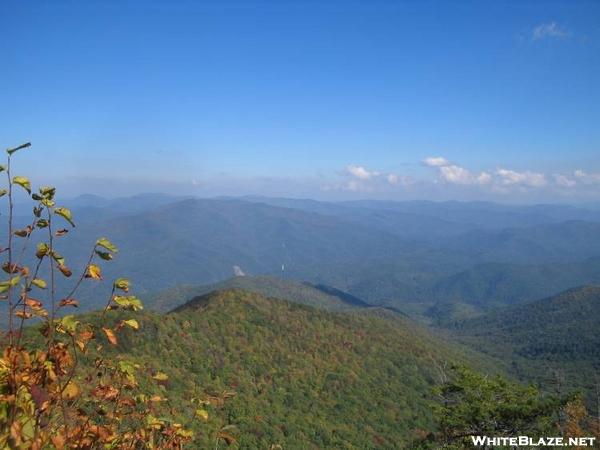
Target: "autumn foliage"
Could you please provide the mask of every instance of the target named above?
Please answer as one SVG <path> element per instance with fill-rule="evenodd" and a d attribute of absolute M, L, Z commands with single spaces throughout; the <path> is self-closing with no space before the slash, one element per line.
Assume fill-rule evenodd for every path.
<path fill-rule="evenodd" d="M 56 203 L 55 187 L 42 187 L 35 193 L 27 176 L 12 176 L 12 157 L 18 151 L 28 148 L 31 144 L 25 144 L 7 151 L 7 164 L 0 167 L 7 177 L 7 188 L 0 191 L 0 195 L 8 200 L 6 247 L 2 248 L 4 280 L 0 282 L 1 302 L 5 304 L 6 325 L 1 337 L 0 380 L 0 448 L 29 449 L 90 449 L 94 448 L 129 449 L 147 448 L 178 449 L 192 439 L 192 433 L 159 414 L 156 398 L 144 394 L 138 387 L 137 374 L 139 367 L 126 359 L 105 357 L 104 347 L 118 345 L 119 333 L 125 328 L 136 330 L 140 327 L 135 317 L 107 320 L 112 310 L 128 311 L 131 315 L 143 308 L 141 300 L 130 294 L 130 282 L 124 278 L 114 280 L 102 315 L 101 326 L 67 312 L 86 300 L 77 298 L 81 284 L 88 282 L 104 282 L 101 265 L 113 259 L 119 250 L 106 238 L 99 238 L 92 247 L 86 265 L 78 270 L 70 268 L 59 250 L 61 240 L 68 238 L 69 231 L 75 224 L 70 210 Z M 25 192 L 32 202 L 32 221 L 23 228 L 15 229 L 14 198 L 17 189 Z M 71 283 L 66 295 L 58 297 L 58 284 L 64 286 L 66 281 Z"/>

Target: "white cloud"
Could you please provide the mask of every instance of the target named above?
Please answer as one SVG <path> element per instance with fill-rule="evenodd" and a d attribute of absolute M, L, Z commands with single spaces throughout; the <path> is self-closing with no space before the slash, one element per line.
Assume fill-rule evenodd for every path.
<path fill-rule="evenodd" d="M 533 28 L 531 34 L 531 38 L 535 41 L 545 39 L 562 39 L 570 36 L 570 33 L 564 28 L 560 26 L 555 22 L 548 22 L 550 23 L 541 24 Z"/>
<path fill-rule="evenodd" d="M 571 188 L 577 185 L 576 181 L 564 175 L 560 174 L 554 174 L 553 176 L 555 181 L 558 186 L 563 187 Z"/>
<path fill-rule="evenodd" d="M 545 186 L 547 182 L 545 175 L 540 173 L 527 171 L 521 172 L 505 169 L 497 169 L 496 173 L 499 179 L 500 183 L 506 186 L 513 186 L 518 185 L 522 186 L 537 187 Z"/>
<path fill-rule="evenodd" d="M 347 165 L 343 171 L 337 174 L 342 177 L 322 187 L 325 191 L 344 191 L 358 193 L 369 193 L 385 195 L 403 195 L 416 192 L 415 187 L 419 186 L 419 192 L 430 189 L 440 192 L 486 198 L 496 195 L 510 196 L 517 195 L 521 198 L 526 195 L 532 198 L 558 198 L 555 196 L 577 196 L 590 198 L 597 197 L 600 193 L 600 172 L 589 172 L 582 170 L 548 173 L 536 170 L 521 170 L 503 167 L 492 169 L 476 170 L 456 163 L 442 156 L 430 156 L 420 162 L 435 173 L 434 179 L 417 178 L 397 173 L 376 170 L 360 165 Z"/>
<path fill-rule="evenodd" d="M 462 167 L 455 165 L 447 165 L 439 167 L 439 172 L 442 178 L 447 182 L 457 184 L 471 184 L 473 181 L 473 177 L 470 171 Z"/>
<path fill-rule="evenodd" d="M 578 180 L 585 184 L 595 184 L 600 183 L 600 173 L 588 173 L 582 170 L 576 170 L 573 174 Z"/>
<path fill-rule="evenodd" d="M 387 183 L 391 185 L 395 185 L 408 186 L 414 184 L 414 180 L 410 177 L 391 173 L 386 176 Z"/>
<path fill-rule="evenodd" d="M 360 165 L 347 165 L 341 175 L 345 178 L 336 183 L 329 183 L 321 187 L 322 190 L 330 191 L 337 190 L 357 192 L 369 192 L 389 190 L 392 186 L 407 186 L 411 185 L 415 182 L 411 177 L 394 173 L 386 173 L 368 169 Z"/>
<path fill-rule="evenodd" d="M 439 157 L 429 157 L 424 159 L 423 162 L 426 166 L 435 168 L 438 170 L 438 174 L 442 181 L 453 184 L 467 185 L 478 184 L 488 184 L 491 180 L 491 175 L 486 172 L 482 172 L 476 175 L 466 168 L 450 163 L 450 161 L 445 158 L 437 156 Z"/>
<path fill-rule="evenodd" d="M 488 184 L 492 182 L 492 175 L 487 172 L 481 172 L 477 177 L 477 183 L 483 185 Z"/>
<path fill-rule="evenodd" d="M 373 177 L 379 175 L 379 173 L 370 171 L 366 169 L 362 166 L 354 165 L 348 165 L 346 170 L 349 174 L 361 180 L 368 180 Z"/>
<path fill-rule="evenodd" d="M 442 157 L 428 157 L 423 160 L 423 162 L 426 166 L 433 167 L 442 167 L 450 165 L 450 162 L 446 159 Z"/>

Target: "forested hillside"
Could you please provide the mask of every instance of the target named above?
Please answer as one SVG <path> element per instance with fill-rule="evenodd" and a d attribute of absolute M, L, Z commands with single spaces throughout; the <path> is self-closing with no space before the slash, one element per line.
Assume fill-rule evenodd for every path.
<path fill-rule="evenodd" d="M 483 362 L 467 352 L 434 337 L 407 319 L 382 310 L 360 313 L 333 313 L 237 290 L 226 290 L 198 297 L 164 317 L 150 313 L 139 315 L 140 331 L 122 333 L 114 357 L 119 353 L 140 363 L 148 373 L 164 372 L 169 378 L 164 384 L 173 412 L 179 420 L 195 429 L 198 435 L 197 448 L 214 447 L 216 435 L 225 427 L 242 448 L 268 448 L 272 445 L 281 445 L 285 448 L 399 448 L 433 427 L 429 396 L 431 387 L 443 378 L 443 368 L 453 362 L 473 362 L 480 366 Z M 208 416 L 206 422 L 193 416 L 197 408 L 205 410 Z"/>
<path fill-rule="evenodd" d="M 600 321 L 600 286 L 587 286 L 566 291 L 556 296 L 514 307 L 501 309 L 475 319 L 454 323 L 450 328 L 453 335 L 473 348 L 511 364 L 513 372 L 522 379 L 537 381 L 547 389 L 582 389 L 590 401 L 590 408 L 597 409 L 596 396 L 597 390 L 600 386 L 600 334 L 598 328 Z"/>

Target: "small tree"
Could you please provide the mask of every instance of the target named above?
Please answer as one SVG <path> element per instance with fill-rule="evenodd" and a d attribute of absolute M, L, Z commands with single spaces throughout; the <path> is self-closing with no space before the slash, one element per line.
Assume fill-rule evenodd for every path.
<path fill-rule="evenodd" d="M 535 437 L 554 435 L 558 429 L 556 425 L 558 413 L 568 400 L 552 396 L 544 396 L 535 387 L 526 387 L 512 383 L 500 376 L 488 377 L 472 371 L 464 367 L 455 367 L 447 381 L 435 389 L 437 403 L 433 406 L 439 432 L 431 434 L 426 438 L 415 444 L 413 448 L 423 448 L 470 449 L 474 447 L 470 436 L 515 436 L 524 435 Z"/>
<path fill-rule="evenodd" d="M 141 300 L 129 294 L 130 282 L 124 278 L 114 279 L 99 325 L 95 322 L 63 312 L 78 305 L 77 292 L 86 279 L 102 281 L 101 262 L 111 261 L 119 249 L 107 239 L 101 237 L 93 245 L 86 264 L 75 277 L 58 250 L 58 244 L 70 231 L 62 226 L 75 226 L 70 209 L 56 205 L 55 187 L 43 187 L 33 194 L 28 177 L 12 175 L 12 157 L 17 151 L 30 147 L 29 143 L 7 150 L 7 164 L 0 168 L 7 176 L 7 188 L 0 190 L 0 196 L 8 197 L 8 244 L 0 251 L 6 258 L 1 267 L 8 277 L 0 283 L 0 300 L 6 302 L 7 328 L 1 339 L 2 354 L 0 358 L 0 448 L 37 449 L 80 449 L 103 448 L 123 449 L 152 448 L 178 449 L 193 436 L 179 424 L 157 416 L 153 399 L 139 391 L 136 376 L 137 367 L 133 362 L 121 359 L 114 361 L 103 356 L 103 346 L 117 345 L 119 332 L 124 328 L 139 329 L 137 320 L 122 314 L 116 319 L 108 316 L 111 310 L 136 312 L 142 308 Z M 14 229 L 14 189 L 23 189 L 33 201 L 32 221 L 25 228 Z M 57 298 L 57 278 L 74 279 L 67 295 Z M 27 322 L 37 322 L 41 336 L 34 340 L 24 338 Z M 34 255 L 27 256 L 35 235 L 43 239 L 35 245 Z M 93 358 L 93 364 L 82 364 L 83 358 Z M 45 300 L 38 299 L 45 292 Z"/>

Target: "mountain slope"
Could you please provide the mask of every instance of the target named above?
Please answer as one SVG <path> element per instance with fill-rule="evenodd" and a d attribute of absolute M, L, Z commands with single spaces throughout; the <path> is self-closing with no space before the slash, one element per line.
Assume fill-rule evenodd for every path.
<path fill-rule="evenodd" d="M 431 297 L 437 300 L 437 304 L 427 312 L 435 321 L 447 323 L 461 318 L 461 312 L 470 311 L 474 316 L 494 308 L 523 303 L 544 298 L 574 287 L 592 283 L 600 283 L 600 258 L 591 258 L 583 261 L 568 264 L 560 263 L 537 265 L 529 265 L 505 263 L 491 263 L 481 264 L 440 281 L 433 287 Z"/>
<path fill-rule="evenodd" d="M 565 263 L 600 256 L 600 222 L 594 222 L 570 220 L 565 222 L 544 224 L 534 226 L 506 228 L 498 231 L 478 230 L 466 233 L 456 238 L 450 238 L 442 245 L 447 251 L 466 252 L 478 263 L 489 262 L 532 264 Z"/>
<path fill-rule="evenodd" d="M 550 386 L 558 373 L 562 383 L 572 387 L 581 388 L 590 396 L 594 391 L 600 372 L 600 335 L 597 328 L 600 323 L 600 286 L 587 286 L 569 290 L 549 298 L 495 311 L 480 317 L 455 324 L 452 332 L 455 337 L 473 348 L 510 363 L 517 374 L 524 378 L 533 379 Z"/>
<path fill-rule="evenodd" d="M 372 306 L 346 293 L 324 286 L 314 286 L 309 283 L 264 276 L 253 277 L 249 276 L 237 276 L 221 282 L 207 285 L 179 285 L 145 297 L 145 305 L 150 309 L 161 312 L 168 312 L 180 306 L 193 298 L 216 291 L 232 289 L 239 289 L 263 295 L 269 297 L 285 299 L 292 302 L 327 310 L 343 310 L 355 307 L 368 307 Z"/>
<path fill-rule="evenodd" d="M 427 204 L 422 216 L 401 210 L 403 204 L 352 207 L 347 205 L 305 201 L 279 201 L 294 208 L 233 199 L 192 199 L 172 202 L 174 198 L 161 196 L 144 196 L 131 199 L 116 200 L 103 207 L 93 207 L 93 214 L 85 214 L 82 207 L 75 211 L 77 226 L 67 237 L 56 241 L 57 250 L 67 258 L 67 264 L 74 269 L 85 263 L 87 251 L 99 236 L 107 235 L 122 250 L 103 272 L 106 278 L 125 276 L 135 283 L 137 292 L 143 295 L 196 280 L 200 284 L 215 283 L 228 278 L 239 270 L 250 275 L 275 275 L 334 287 L 370 303 L 393 306 L 417 316 L 435 304 L 448 299 L 448 291 L 467 302 L 495 300 L 487 294 L 507 297 L 503 302 L 514 302 L 516 297 L 552 294 L 558 290 L 597 280 L 584 270 L 556 286 L 556 291 L 536 290 L 540 287 L 555 286 L 555 270 L 547 275 L 542 271 L 530 277 L 520 276 L 521 272 L 505 270 L 507 291 L 496 290 L 496 280 L 484 273 L 462 281 L 453 277 L 487 263 L 528 265 L 577 264 L 589 257 L 600 257 L 600 224 L 591 222 L 573 222 L 542 224 L 526 228 L 496 229 L 477 229 L 456 235 L 459 230 L 473 228 L 466 221 L 479 210 L 460 204 L 440 204 L 440 215 L 453 208 L 467 215 L 457 228 L 434 216 L 436 204 Z M 81 308 L 90 310 L 101 306 L 110 292 L 100 291 L 87 282 L 82 292 Z M 484 207 L 511 215 L 512 209 L 494 205 Z M 424 233 L 429 239 L 417 239 L 411 229 Z M 105 204 L 95 198 L 88 203 Z M 470 286 L 473 281 L 483 287 Z M 446 231 L 453 236 L 441 237 Z"/>
<path fill-rule="evenodd" d="M 205 423 L 191 423 L 198 430 L 196 448 L 206 448 L 214 443 L 214 435 L 225 426 L 231 426 L 240 448 L 269 448 L 274 444 L 286 448 L 401 448 L 423 429 L 431 429 L 431 412 L 426 398 L 432 385 L 439 381 L 439 369 L 444 363 L 474 361 L 475 357 L 433 336 L 407 319 L 381 311 L 359 310 L 361 314 L 328 312 L 239 290 L 226 290 L 198 297 L 165 316 L 148 313 L 140 315 L 140 332 L 123 332 L 118 350 L 140 363 L 151 373 L 159 370 L 168 374 L 167 392 L 181 421 L 188 423 L 195 407 L 189 399 L 209 399 L 205 407 L 210 419 Z M 226 401 L 210 400 L 217 397 L 227 397 Z"/>

